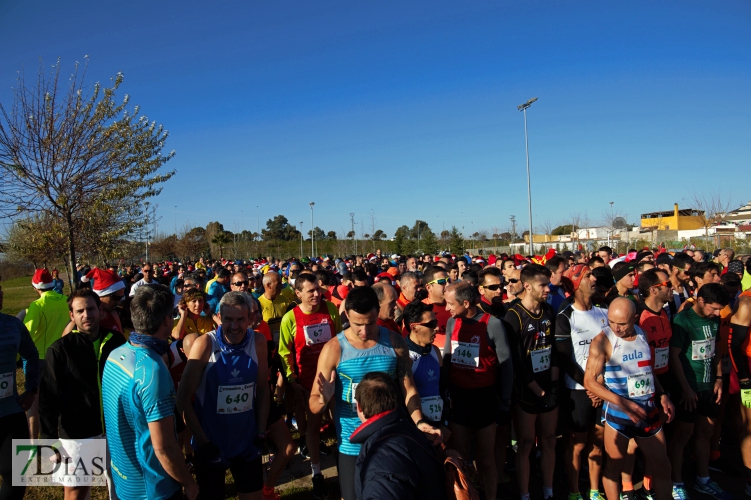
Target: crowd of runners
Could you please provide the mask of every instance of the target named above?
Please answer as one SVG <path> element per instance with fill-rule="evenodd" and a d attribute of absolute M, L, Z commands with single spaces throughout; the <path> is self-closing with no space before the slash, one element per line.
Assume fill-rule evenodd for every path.
<path fill-rule="evenodd" d="M 554 495 L 554 476 L 565 480 L 569 499 L 686 499 L 700 493 L 722 500 L 734 498 L 710 476 L 720 474 L 745 482 L 745 495 L 751 495 L 751 260 L 738 260 L 730 248 L 717 251 L 646 249 L 619 255 L 606 246 L 595 252 L 549 252 L 544 256 L 380 255 L 274 260 L 166 263 L 79 269 L 75 289 L 67 296 L 56 272 L 38 268 L 31 282 L 39 297 L 16 317 L 0 314 L 0 500 L 24 498 L 24 488 L 11 486 L 11 439 L 56 438 L 71 456 L 82 439 L 107 439 L 109 497 L 122 499 L 225 498 L 225 473 L 230 470 L 240 499 L 276 499 L 279 476 L 297 452 L 309 460 L 312 497 L 331 498 L 321 467 L 321 455 L 336 454 L 340 495 L 345 500 L 387 498 L 447 498 L 441 449 L 455 449 L 465 460 L 482 499 Z M 722 436 L 733 436 L 722 445 L 740 447 L 743 464 L 734 464 L 719 452 Z M 65 499 L 87 498 L 89 487 L 65 486 Z M 25 388 L 20 395 L 15 383 L 19 358 L 25 375 Z M 328 447 L 323 438 L 332 430 L 337 442 Z M 683 474 L 688 469 L 696 474 L 685 484 Z"/>

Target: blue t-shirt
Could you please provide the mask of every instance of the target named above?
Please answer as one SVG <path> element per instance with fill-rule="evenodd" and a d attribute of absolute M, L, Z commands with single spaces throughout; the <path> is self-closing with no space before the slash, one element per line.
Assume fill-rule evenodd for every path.
<path fill-rule="evenodd" d="M 175 415 L 175 390 L 169 371 L 163 360 L 151 349 L 126 343 L 112 352 L 108 357 L 103 374 L 102 389 L 104 414 L 111 460 L 112 473 L 117 494 L 120 498 L 157 500 L 170 498 L 181 488 L 180 484 L 165 471 L 154 452 L 148 423 Z"/>

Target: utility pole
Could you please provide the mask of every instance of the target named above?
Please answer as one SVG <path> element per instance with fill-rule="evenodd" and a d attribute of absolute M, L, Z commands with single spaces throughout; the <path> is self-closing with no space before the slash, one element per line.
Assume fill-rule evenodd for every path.
<path fill-rule="evenodd" d="M 518 106 L 517 107 L 519 111 L 523 112 L 524 118 L 525 145 L 528 193 L 528 201 L 529 223 L 529 247 L 530 255 L 534 255 L 533 236 L 532 213 L 531 191 L 530 170 L 529 164 L 528 141 L 526 111 L 537 99 L 536 96 L 525 103 Z"/>
<path fill-rule="evenodd" d="M 303 221 L 300 221 L 300 232 L 301 236 L 300 245 L 300 257 L 302 260 L 303 256 Z"/>
<path fill-rule="evenodd" d="M 357 252 L 357 242 L 356 235 L 354 229 L 354 213 L 350 213 L 351 225 L 351 229 L 352 237 L 354 244 L 354 253 L 356 256 Z"/>
<path fill-rule="evenodd" d="M 516 238 L 515 215 L 511 215 L 510 218 L 512 225 L 512 231 L 511 240 L 512 244 L 515 240 Z"/>
<path fill-rule="evenodd" d="M 314 223 L 314 208 L 315 202 L 311 202 L 309 203 L 311 210 L 311 258 L 315 258 L 314 237 L 315 236 L 314 229 L 315 228 Z"/>

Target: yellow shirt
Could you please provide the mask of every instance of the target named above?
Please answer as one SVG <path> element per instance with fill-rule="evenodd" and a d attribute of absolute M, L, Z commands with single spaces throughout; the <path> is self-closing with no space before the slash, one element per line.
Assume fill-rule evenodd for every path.
<path fill-rule="evenodd" d="M 195 321 L 189 317 L 186 317 L 183 327 L 184 332 L 180 336 L 182 339 L 186 334 L 196 333 L 200 335 L 210 332 L 216 329 L 216 327 L 212 319 L 206 316 L 199 316 Z M 173 330 L 173 334 L 177 334 L 177 323 Z"/>
<path fill-rule="evenodd" d="M 273 302 L 263 295 L 258 297 L 259 303 L 260 303 L 264 321 L 268 323 L 274 340 L 278 345 L 280 327 L 282 319 L 290 307 L 291 302 L 284 296 L 281 293 Z"/>

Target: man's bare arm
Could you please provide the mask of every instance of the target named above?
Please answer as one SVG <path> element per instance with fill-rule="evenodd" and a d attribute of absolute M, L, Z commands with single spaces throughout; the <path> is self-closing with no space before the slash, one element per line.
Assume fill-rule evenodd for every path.
<path fill-rule="evenodd" d="M 414 422 L 417 422 L 423 418 L 419 393 L 417 391 L 414 383 L 412 371 L 412 361 L 409 355 L 409 349 L 403 338 L 399 335 L 392 332 L 390 336 L 391 343 L 397 355 L 397 381 L 403 392 L 407 409 Z"/>
<path fill-rule="evenodd" d="M 153 448 L 154 452 L 160 463 L 167 473 L 181 484 L 185 488 L 185 492 L 189 499 L 196 498 L 198 491 L 198 487 L 185 462 L 184 456 L 174 434 L 174 417 L 170 416 L 153 422 L 148 423 Z"/>
<path fill-rule="evenodd" d="M 309 400 L 309 407 L 312 413 L 319 414 L 323 412 L 329 402 L 321 392 L 320 387 L 320 377 L 326 381 L 330 381 L 332 373 L 338 365 L 340 353 L 340 345 L 336 337 L 328 341 L 322 350 L 318 360 L 316 379 L 314 381 Z"/>
<path fill-rule="evenodd" d="M 191 401 L 199 385 L 211 354 L 212 343 L 210 339 L 206 334 L 196 339 L 190 351 L 188 359 L 178 388 L 177 401 L 178 413 L 183 417 L 187 427 L 190 429 L 199 445 L 209 442 L 208 438 L 203 430 L 197 415 L 194 409 Z"/>
<path fill-rule="evenodd" d="M 255 335 L 254 341 L 255 341 L 259 368 L 256 380 L 257 404 L 257 411 L 258 433 L 265 433 L 267 429 L 267 424 L 270 402 L 268 378 L 267 341 L 262 334 L 249 330 L 249 332 Z"/>

